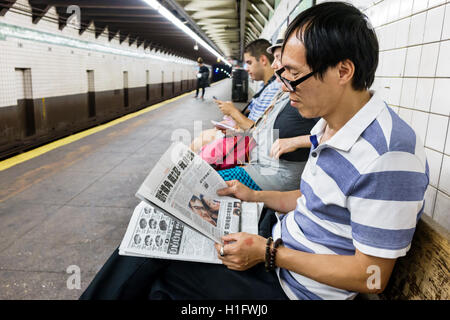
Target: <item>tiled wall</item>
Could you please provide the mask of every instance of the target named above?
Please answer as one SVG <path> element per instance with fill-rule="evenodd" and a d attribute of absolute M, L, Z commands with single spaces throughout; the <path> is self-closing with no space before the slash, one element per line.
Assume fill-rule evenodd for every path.
<path fill-rule="evenodd" d="M 430 168 L 430 184 L 426 193 L 426 202 L 425 213 L 450 231 L 450 131 L 449 127 L 450 115 L 450 0 L 353 0 L 347 1 L 355 5 L 367 15 L 376 31 L 380 45 L 380 61 L 373 89 L 380 91 L 385 100 L 406 122 L 410 124 L 421 138 L 424 144 Z M 278 28 L 278 24 L 269 22 L 263 33 L 268 40 Z M 280 10 L 284 9 L 284 14 L 289 14 L 288 5 L 280 6 Z M 318 0 L 317 3 L 326 2 Z"/>
<path fill-rule="evenodd" d="M 10 11 L 0 18 L 0 24 L 11 26 L 18 26 L 24 30 L 32 30 L 53 35 L 64 38 L 87 42 L 94 45 L 102 45 L 106 48 L 117 49 L 128 51 L 131 55 L 111 53 L 107 51 L 91 50 L 14 37 L 2 38 L 0 33 L 0 107 L 15 105 L 21 90 L 16 90 L 16 75 L 15 68 L 30 68 L 32 73 L 33 89 L 33 98 L 62 96 L 87 92 L 87 70 L 95 70 L 95 90 L 100 91 L 114 90 L 123 88 L 123 71 L 129 71 L 129 88 L 140 87 L 147 85 L 146 69 L 150 71 L 150 84 L 162 83 L 162 69 L 165 73 L 164 82 L 178 82 L 182 80 L 195 79 L 195 62 L 177 58 L 182 63 L 170 62 L 163 62 L 159 60 L 132 56 L 138 54 L 152 54 L 163 58 L 176 59 L 161 53 L 156 53 L 144 50 L 143 46 L 137 48 L 136 43 L 130 47 L 127 40 L 120 45 L 118 38 L 108 42 L 107 29 L 99 38 L 95 38 L 93 25 L 80 36 L 77 29 L 71 26 L 66 26 L 62 32 L 58 28 L 56 11 L 53 6 L 38 24 L 33 24 L 27 0 L 19 0 Z M 19 13 L 17 9 L 22 9 L 26 12 Z"/>

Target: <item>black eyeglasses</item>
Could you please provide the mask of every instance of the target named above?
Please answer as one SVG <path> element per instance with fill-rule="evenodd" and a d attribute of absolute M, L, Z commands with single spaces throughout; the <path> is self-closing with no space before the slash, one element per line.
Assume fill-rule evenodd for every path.
<path fill-rule="evenodd" d="M 295 92 L 295 88 L 301 83 L 305 81 L 315 74 L 316 72 L 313 71 L 306 75 L 296 80 L 291 81 L 283 77 L 282 74 L 285 70 L 285 68 L 283 67 L 275 72 L 276 75 L 282 82 L 287 88 L 290 92 Z"/>

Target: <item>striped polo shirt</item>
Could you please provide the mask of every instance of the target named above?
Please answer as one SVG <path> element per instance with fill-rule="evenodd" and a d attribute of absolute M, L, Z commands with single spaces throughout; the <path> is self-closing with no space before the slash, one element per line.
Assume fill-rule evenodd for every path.
<path fill-rule="evenodd" d="M 263 115 L 265 110 L 270 106 L 276 94 L 281 88 L 281 83 L 275 80 L 273 80 L 264 90 L 260 95 L 252 100 L 248 107 L 249 113 L 248 118 L 253 121 L 257 120 Z M 263 83 L 261 89 L 264 85 Z"/>
<path fill-rule="evenodd" d="M 301 197 L 297 201 L 296 209 L 284 215 L 278 214 L 278 221 L 273 230 L 274 240 L 281 237 L 286 247 L 301 251 L 318 254 L 354 255 L 356 248 L 364 254 L 384 258 L 395 258 L 403 256 L 408 252 L 417 222 L 421 215 L 424 207 L 424 194 L 429 181 L 429 170 L 422 142 L 411 127 L 406 123 L 375 93 L 371 91 L 372 96 L 368 103 L 353 117 L 330 139 L 322 144 L 318 144 L 326 126 L 325 120 L 321 119 L 311 131 L 312 148 L 300 182 Z M 278 268 L 277 271 L 280 282 L 287 295 L 292 299 L 352 299 L 356 293 L 329 286 L 285 269 Z"/>

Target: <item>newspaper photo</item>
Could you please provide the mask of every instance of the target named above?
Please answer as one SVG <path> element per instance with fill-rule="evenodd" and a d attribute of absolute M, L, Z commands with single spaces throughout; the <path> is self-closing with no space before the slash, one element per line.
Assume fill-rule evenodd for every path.
<path fill-rule="evenodd" d="M 174 143 L 165 153 L 157 163 L 138 190 L 136 194 L 142 201 L 135 209 L 120 247 L 119 253 L 123 255 L 141 256 L 213 263 L 220 263 L 214 248 L 214 242 L 221 243 L 221 236 L 241 231 L 257 234 L 259 218 L 263 207 L 263 203 L 247 203 L 231 197 L 221 197 L 216 194 L 217 190 L 227 186 L 225 182 L 213 168 L 194 153 L 186 146 L 180 143 Z"/>

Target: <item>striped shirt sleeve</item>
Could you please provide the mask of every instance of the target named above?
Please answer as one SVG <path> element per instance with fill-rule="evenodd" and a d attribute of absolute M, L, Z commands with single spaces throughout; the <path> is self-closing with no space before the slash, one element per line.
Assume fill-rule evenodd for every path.
<path fill-rule="evenodd" d="M 397 258 L 405 255 L 409 249 L 418 219 L 422 213 L 424 205 L 424 196 L 429 180 L 427 172 L 422 164 L 415 155 L 407 152 L 388 152 L 375 160 L 360 176 L 354 185 L 351 193 L 347 199 L 347 203 L 351 216 L 351 224 L 354 247 L 365 254 L 385 258 Z"/>
<path fill-rule="evenodd" d="M 281 85 L 277 81 L 273 81 L 270 85 L 266 87 L 260 96 L 255 99 L 253 99 L 251 104 L 249 107 L 250 113 L 248 117 L 250 120 L 255 121 L 264 114 L 264 112 L 271 104 L 274 97 L 281 87 Z"/>

